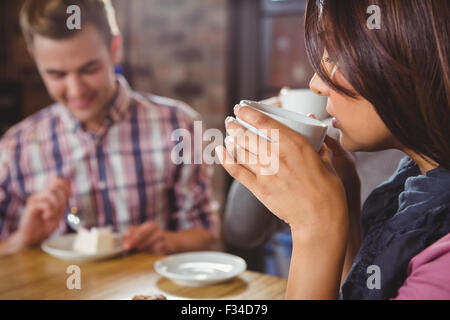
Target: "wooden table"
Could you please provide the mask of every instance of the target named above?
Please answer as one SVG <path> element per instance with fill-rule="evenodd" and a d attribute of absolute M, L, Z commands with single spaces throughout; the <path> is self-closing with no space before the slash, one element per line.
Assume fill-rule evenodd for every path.
<path fill-rule="evenodd" d="M 114 299 L 127 300 L 136 295 L 164 294 L 168 299 L 241 299 L 269 300 L 284 299 L 287 284 L 287 280 L 250 271 L 246 271 L 238 277 L 226 283 L 205 287 L 184 287 L 158 275 L 153 268 L 155 262 L 162 257 L 141 253 L 130 254 L 117 257 L 113 259 L 91 262 L 64 261 L 53 257 L 36 248 L 5 257 L 0 257 L 0 299 L 98 299 L 105 300 Z M 81 289 L 67 289 L 67 279 L 72 275 L 66 272 L 70 264 L 79 266 L 81 273 Z"/>

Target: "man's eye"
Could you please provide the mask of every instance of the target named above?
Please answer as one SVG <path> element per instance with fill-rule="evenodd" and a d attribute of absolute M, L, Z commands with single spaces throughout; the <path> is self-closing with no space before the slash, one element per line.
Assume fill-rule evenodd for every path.
<path fill-rule="evenodd" d="M 64 78 L 65 74 L 61 73 L 52 73 L 50 74 L 51 78 L 56 79 L 60 79 Z"/>
<path fill-rule="evenodd" d="M 83 73 L 88 74 L 92 74 L 96 73 L 99 69 L 99 67 L 93 67 L 83 70 Z"/>

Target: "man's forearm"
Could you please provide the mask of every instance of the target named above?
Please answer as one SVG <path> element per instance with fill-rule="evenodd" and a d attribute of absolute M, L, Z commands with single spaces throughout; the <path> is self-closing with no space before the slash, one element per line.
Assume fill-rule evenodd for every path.
<path fill-rule="evenodd" d="M 21 250 L 22 249 L 18 240 L 18 238 L 17 234 L 12 234 L 12 235 L 7 238 L 8 239 L 2 240 L 0 242 L 0 256 L 4 256 L 12 254 L 17 252 Z"/>
<path fill-rule="evenodd" d="M 202 228 L 197 228 L 188 230 L 175 232 L 165 231 L 166 242 L 167 244 L 168 253 L 172 253 L 188 251 L 205 250 L 210 250 L 217 243 L 218 239 L 215 237 L 208 231 Z"/>

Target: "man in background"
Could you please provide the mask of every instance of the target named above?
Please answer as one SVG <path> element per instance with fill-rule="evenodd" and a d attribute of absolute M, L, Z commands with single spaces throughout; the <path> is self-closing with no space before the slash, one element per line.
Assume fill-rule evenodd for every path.
<path fill-rule="evenodd" d="M 177 142 L 171 140 L 171 133 L 177 129 L 186 129 L 193 133 L 193 121 L 199 117 L 191 108 L 181 102 L 148 94 L 134 93 L 124 78 L 114 73 L 114 67 L 121 57 L 121 39 L 110 0 L 92 0 L 68 1 L 60 0 L 26 0 L 20 15 L 21 27 L 28 47 L 50 96 L 57 102 L 17 124 L 6 133 L 0 142 L 0 255 L 9 254 L 40 243 L 53 234 L 70 232 L 65 215 L 69 207 L 76 207 L 87 227 L 112 225 L 115 231 L 125 231 L 124 244 L 126 249 L 165 254 L 183 251 L 208 249 L 218 237 L 218 220 L 212 207 L 210 187 L 211 168 L 203 164 L 174 164 L 171 158 L 171 151 Z M 82 28 L 70 30 L 67 24 L 67 8 L 74 4 L 80 8 Z"/>

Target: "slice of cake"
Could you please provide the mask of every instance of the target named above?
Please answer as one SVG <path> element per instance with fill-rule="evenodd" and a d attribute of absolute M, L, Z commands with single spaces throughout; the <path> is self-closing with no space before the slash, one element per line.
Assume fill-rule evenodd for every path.
<path fill-rule="evenodd" d="M 87 254 L 99 254 L 111 252 L 114 248 L 114 237 L 109 227 L 104 227 L 100 228 L 92 228 L 89 230 L 83 228 L 79 230 L 74 242 L 73 247 L 74 251 Z"/>

